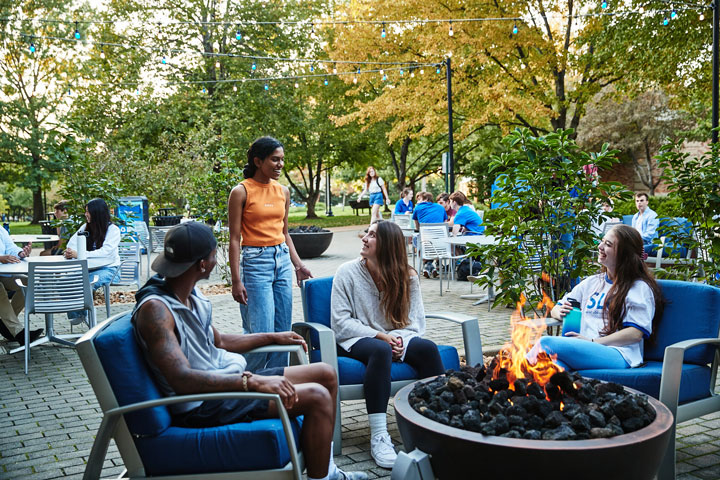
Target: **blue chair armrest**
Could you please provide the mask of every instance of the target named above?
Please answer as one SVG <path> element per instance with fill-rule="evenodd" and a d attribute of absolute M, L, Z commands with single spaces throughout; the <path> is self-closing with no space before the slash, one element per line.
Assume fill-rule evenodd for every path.
<path fill-rule="evenodd" d="M 244 353 L 281 353 L 288 352 L 295 355 L 299 365 L 305 365 L 309 363 L 304 349 L 302 345 L 289 345 L 275 344 L 255 348 Z"/>
<path fill-rule="evenodd" d="M 473 366 L 483 363 L 482 344 L 478 321 L 477 317 L 461 314 L 448 312 L 436 313 L 426 313 L 426 318 L 440 319 L 452 322 L 460 325 L 462 329 L 466 360 L 468 365 Z"/>
<path fill-rule="evenodd" d="M 185 402 L 213 400 L 225 400 L 241 398 L 248 399 L 264 399 L 275 403 L 287 441 L 293 467 L 296 473 L 295 477 L 299 480 L 301 473 L 301 468 L 298 454 L 289 417 L 279 395 L 253 392 L 225 392 L 221 393 L 205 393 L 168 397 L 140 402 L 110 409 L 105 412 L 91 451 L 82 480 L 90 480 L 100 478 L 104 461 L 110 441 L 115 433 L 121 415 L 142 409 L 168 405 Z"/>
<path fill-rule="evenodd" d="M 676 418 L 678 422 L 684 421 L 683 418 L 677 418 L 678 405 L 679 401 L 679 393 L 684 357 L 686 350 L 699 345 L 708 344 L 713 344 L 720 350 L 720 338 L 701 338 L 681 341 L 666 347 L 663 360 L 663 365 L 661 379 L 659 400 L 668 407 Z M 706 414 L 694 412 L 691 418 Z M 710 400 L 711 402 L 715 399 L 711 397 L 710 399 L 699 400 L 697 403 L 705 402 L 705 400 Z M 714 407 L 705 413 L 710 413 L 716 409 Z M 714 374 L 710 378 L 715 379 Z M 712 384 L 709 387 L 712 392 Z M 703 408 L 699 406 L 697 408 Z"/>
<path fill-rule="evenodd" d="M 322 362 L 327 363 L 332 366 L 335 371 L 338 372 L 338 367 L 336 345 L 334 332 L 328 327 L 322 324 L 315 322 L 297 322 L 292 324 L 292 330 L 304 337 L 311 351 L 315 346 L 319 349 Z M 318 345 L 312 345 L 309 333 L 312 331 L 316 333 L 318 337 Z"/>

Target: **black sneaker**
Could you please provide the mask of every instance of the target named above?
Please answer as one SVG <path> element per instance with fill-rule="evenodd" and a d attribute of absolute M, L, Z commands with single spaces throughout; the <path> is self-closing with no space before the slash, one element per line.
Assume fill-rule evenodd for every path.
<path fill-rule="evenodd" d="M 9 341 L 14 341 L 15 337 L 11 334 L 9 330 L 2 320 L 0 320 L 0 335 Z"/>
<path fill-rule="evenodd" d="M 30 330 L 29 337 L 30 343 L 32 343 L 43 335 L 43 329 Z M 25 333 L 24 329 L 18 333 L 15 337 L 15 341 L 17 341 L 21 346 L 25 346 Z"/>
<path fill-rule="evenodd" d="M 423 270 L 423 274 L 424 278 L 430 278 L 430 272 L 427 270 Z"/>

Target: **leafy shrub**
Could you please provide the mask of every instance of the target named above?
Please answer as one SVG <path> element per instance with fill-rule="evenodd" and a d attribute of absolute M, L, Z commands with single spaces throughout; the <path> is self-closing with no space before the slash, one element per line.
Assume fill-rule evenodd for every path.
<path fill-rule="evenodd" d="M 595 263 L 597 235 L 591 227 L 607 217 L 601 213 L 602 200 L 608 197 L 626 199 L 630 194 L 624 186 L 615 182 L 603 182 L 582 172 L 586 164 L 594 164 L 601 168 L 607 168 L 617 162 L 614 151 L 609 150 L 606 143 L 598 153 L 583 152 L 570 137 L 572 130 L 559 130 L 541 137 L 534 137 L 528 129 L 517 129 L 502 140 L 509 150 L 493 158 L 489 166 L 496 179 L 496 186 L 491 199 L 494 208 L 485 213 L 486 234 L 501 239 L 496 245 L 471 246 L 470 253 L 483 263 L 486 273 L 479 284 L 489 285 L 499 272 L 500 283 L 495 303 L 510 304 L 518 301 L 524 292 L 532 305 L 541 298 L 544 290 L 558 300 L 569 288 L 572 280 L 589 274 L 598 268 Z"/>

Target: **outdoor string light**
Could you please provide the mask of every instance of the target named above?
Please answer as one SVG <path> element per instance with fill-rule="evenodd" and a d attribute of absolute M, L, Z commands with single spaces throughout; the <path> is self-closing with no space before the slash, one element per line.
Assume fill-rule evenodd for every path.
<path fill-rule="evenodd" d="M 512 32 L 513 34 L 517 34 L 518 32 L 518 28 L 516 22 L 513 27 Z"/>
<path fill-rule="evenodd" d="M 78 23 L 76 20 L 75 25 L 75 30 L 74 35 L 75 39 L 79 40 L 81 39 L 81 35 L 79 30 L 78 27 Z"/>
<path fill-rule="evenodd" d="M 382 25 L 381 38 L 386 38 L 386 33 L 385 26 L 384 22 Z"/>
<path fill-rule="evenodd" d="M 449 22 L 449 30 L 448 35 L 452 37 L 454 34 L 452 23 L 453 22 Z"/>
<path fill-rule="evenodd" d="M 236 32 L 235 37 L 237 41 L 241 41 L 242 39 L 242 35 L 240 30 L 238 26 L 238 28 Z"/>

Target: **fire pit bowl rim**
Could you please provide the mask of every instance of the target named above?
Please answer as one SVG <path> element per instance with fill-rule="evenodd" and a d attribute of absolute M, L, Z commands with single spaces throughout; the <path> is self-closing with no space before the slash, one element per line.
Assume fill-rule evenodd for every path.
<path fill-rule="evenodd" d="M 656 399 L 647 395 L 648 400 L 655 410 L 656 414 L 655 420 L 645 427 L 634 432 L 607 438 L 579 440 L 538 440 L 509 438 L 498 436 L 484 435 L 480 433 L 449 426 L 425 417 L 416 411 L 409 403 L 408 399 L 410 391 L 420 382 L 427 383 L 437 377 L 429 377 L 407 385 L 397 392 L 394 398 L 394 406 L 396 413 L 403 416 L 408 422 L 420 425 L 424 425 L 435 430 L 439 434 L 471 442 L 528 449 L 546 450 L 584 450 L 594 447 L 619 447 L 636 443 L 641 440 L 661 435 L 668 429 L 672 427 L 674 421 L 672 413 L 666 406 Z M 635 394 L 646 395 L 641 392 L 624 386 L 626 391 Z"/>

